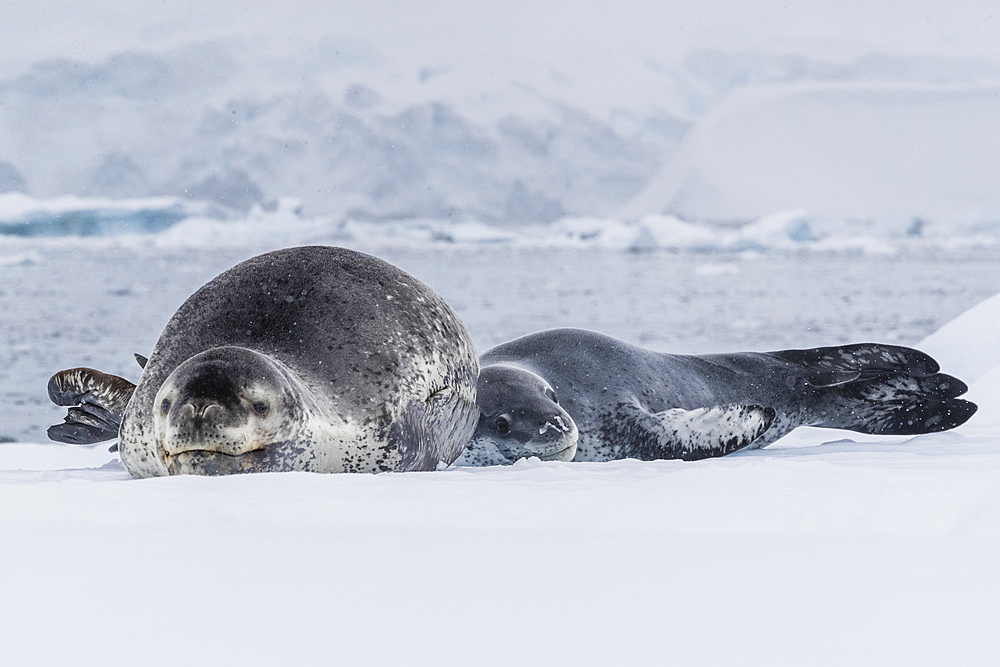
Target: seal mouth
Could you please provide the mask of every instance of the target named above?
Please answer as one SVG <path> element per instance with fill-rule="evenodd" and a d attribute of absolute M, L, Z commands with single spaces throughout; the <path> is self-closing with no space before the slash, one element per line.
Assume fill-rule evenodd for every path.
<path fill-rule="evenodd" d="M 539 459 L 543 461 L 570 461 L 575 455 L 577 447 L 577 443 L 574 443 L 556 452 L 538 456 Z"/>
<path fill-rule="evenodd" d="M 164 458 L 168 471 L 172 474 L 194 474 L 211 476 L 255 472 L 268 461 L 268 446 L 264 445 L 254 449 L 238 453 L 230 453 L 207 449 L 190 449 L 172 452 L 164 452 Z"/>

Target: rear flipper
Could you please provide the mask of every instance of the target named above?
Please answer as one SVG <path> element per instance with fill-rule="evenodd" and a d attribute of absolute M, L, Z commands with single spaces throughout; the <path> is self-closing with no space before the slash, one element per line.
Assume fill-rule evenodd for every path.
<path fill-rule="evenodd" d="M 847 429 L 870 434 L 897 435 L 912 435 L 948 430 L 966 422 L 977 410 L 976 404 L 957 398 L 967 391 L 967 386 L 956 378 L 939 372 L 939 364 L 927 354 L 911 348 L 870 343 L 775 352 L 768 354 L 803 369 L 804 393 L 815 395 L 815 403 L 810 402 L 807 423 L 818 426 Z"/>
<path fill-rule="evenodd" d="M 967 386 L 957 378 L 941 373 L 924 377 L 898 374 L 855 381 L 833 388 L 823 402 L 824 422 L 815 425 L 853 430 L 862 433 L 888 435 L 914 435 L 948 430 L 964 423 L 978 410 L 973 402 L 957 398 L 967 391 Z"/>
<path fill-rule="evenodd" d="M 672 409 L 653 414 L 635 402 L 619 404 L 605 427 L 603 441 L 620 445 L 622 454 L 626 457 L 645 460 L 666 459 L 695 460 L 723 456 L 749 446 L 770 427 L 775 417 L 773 408 L 750 405 L 734 405 L 690 410 Z"/>
<path fill-rule="evenodd" d="M 804 369 L 809 383 L 817 387 L 828 387 L 855 381 L 893 375 L 905 375 L 923 377 L 934 375 L 940 370 L 936 361 L 927 354 L 911 348 L 873 343 L 862 343 L 841 346 L 779 351 L 768 353 L 770 357 L 775 357 Z"/>
<path fill-rule="evenodd" d="M 125 409 L 135 390 L 135 385 L 123 378 L 86 368 L 77 368 L 58 372 L 49 380 L 48 387 L 49 398 L 57 405 L 71 406 L 63 423 L 50 427 L 47 432 L 50 439 L 71 444 L 90 444 L 113 439 L 117 437 Z"/>

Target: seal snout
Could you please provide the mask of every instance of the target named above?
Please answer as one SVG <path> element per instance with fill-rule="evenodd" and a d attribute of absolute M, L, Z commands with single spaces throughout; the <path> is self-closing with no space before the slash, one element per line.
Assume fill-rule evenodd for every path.
<path fill-rule="evenodd" d="M 239 408 L 234 406 L 226 407 L 216 400 L 204 398 L 193 398 L 183 402 L 172 411 L 167 412 L 167 426 L 174 431 L 175 440 L 187 440 L 191 442 L 197 442 L 206 439 L 218 438 L 228 427 L 237 426 L 244 420 L 244 415 L 239 414 Z"/>
<path fill-rule="evenodd" d="M 240 384 L 226 374 L 227 366 L 215 360 L 199 367 L 188 369 L 165 382 L 158 398 L 160 430 L 164 437 L 162 442 L 165 453 L 171 455 L 187 451 L 203 450 L 232 455 L 244 454 L 250 443 L 248 424 L 250 415 Z"/>
<path fill-rule="evenodd" d="M 225 411 L 222 405 L 215 401 L 205 399 L 189 401 L 182 406 L 181 411 L 182 417 L 188 419 L 200 422 L 210 421 L 224 415 Z"/>
<path fill-rule="evenodd" d="M 168 468 L 178 468 L 178 472 L 202 472 L 210 474 L 217 468 L 241 468 L 250 454 L 264 455 L 271 445 L 292 440 L 292 424 L 298 415 L 289 405 L 293 391 L 278 365 L 264 355 L 241 348 L 226 347 L 213 349 L 190 358 L 174 370 L 164 382 L 156 396 L 153 407 L 154 430 L 160 449 Z"/>
<path fill-rule="evenodd" d="M 537 453 L 533 453 L 543 460 L 562 461 L 569 461 L 573 459 L 577 449 L 578 433 L 576 424 L 566 412 L 559 414 L 551 414 L 539 428 L 539 438 L 532 438 L 533 442 L 526 443 L 526 450 L 536 449 Z"/>
<path fill-rule="evenodd" d="M 575 454 L 578 437 L 576 426 L 571 417 L 556 405 L 556 411 L 544 410 L 520 410 L 512 411 L 494 419 L 481 415 L 479 435 L 489 434 L 499 451 L 510 461 L 528 457 L 537 457 L 543 460 L 555 460 L 566 461 L 571 460 Z M 510 425 L 504 429 L 498 428 L 505 419 Z"/>

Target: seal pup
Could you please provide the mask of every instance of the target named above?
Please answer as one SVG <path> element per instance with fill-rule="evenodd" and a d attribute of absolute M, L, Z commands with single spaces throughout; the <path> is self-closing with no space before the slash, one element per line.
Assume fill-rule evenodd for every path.
<path fill-rule="evenodd" d="M 508 464 L 519 458 L 559 452 L 554 458 L 579 461 L 605 461 L 625 458 L 692 460 L 726 455 L 741 449 L 766 446 L 801 425 L 846 429 L 864 433 L 910 435 L 946 430 L 964 423 L 977 411 L 974 403 L 957 398 L 968 390 L 964 383 L 939 371 L 938 364 L 928 355 L 910 348 L 876 344 L 863 344 L 761 353 L 678 355 L 654 352 L 596 332 L 576 329 L 556 329 L 531 334 L 492 348 L 480 357 L 479 401 L 480 419 L 474 435 L 457 465 Z"/>
<path fill-rule="evenodd" d="M 121 460 L 133 477 L 275 471 L 356 472 L 431 470 L 458 457 L 472 435 L 479 414 L 475 403 L 478 363 L 469 334 L 455 313 L 435 292 L 412 276 L 377 258 L 341 248 L 311 246 L 280 250 L 254 257 L 221 274 L 192 295 L 171 318 L 147 359 L 136 357 L 144 366 L 139 385 L 89 369 L 73 369 L 55 374 L 49 383 L 49 395 L 56 404 L 71 406 L 65 422 L 48 430 L 51 438 L 65 442 L 98 442 L 118 435 Z"/>

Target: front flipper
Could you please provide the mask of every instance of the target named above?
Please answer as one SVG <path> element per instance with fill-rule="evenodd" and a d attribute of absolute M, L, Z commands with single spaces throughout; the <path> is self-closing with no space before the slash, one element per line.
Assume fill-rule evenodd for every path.
<path fill-rule="evenodd" d="M 63 423 L 50 427 L 47 432 L 50 439 L 71 444 L 90 444 L 117 438 L 124 411 L 135 390 L 135 385 L 123 378 L 86 368 L 77 368 L 56 373 L 48 383 L 49 398 L 57 405 L 71 406 Z"/>
<path fill-rule="evenodd" d="M 605 433 L 605 439 L 625 446 L 621 449 L 626 457 L 645 460 L 666 459 L 696 460 L 727 455 L 750 445 L 770 427 L 775 417 L 775 412 L 772 408 L 753 405 L 733 405 L 690 410 L 672 409 L 656 413 L 646 410 L 636 402 L 619 404 L 610 429 L 617 432 Z"/>
<path fill-rule="evenodd" d="M 112 439 L 117 437 L 121 422 L 121 415 L 115 415 L 96 405 L 84 404 L 76 407 L 70 407 L 64 423 L 51 426 L 47 432 L 50 439 L 61 442 L 73 444 L 91 444 Z"/>

